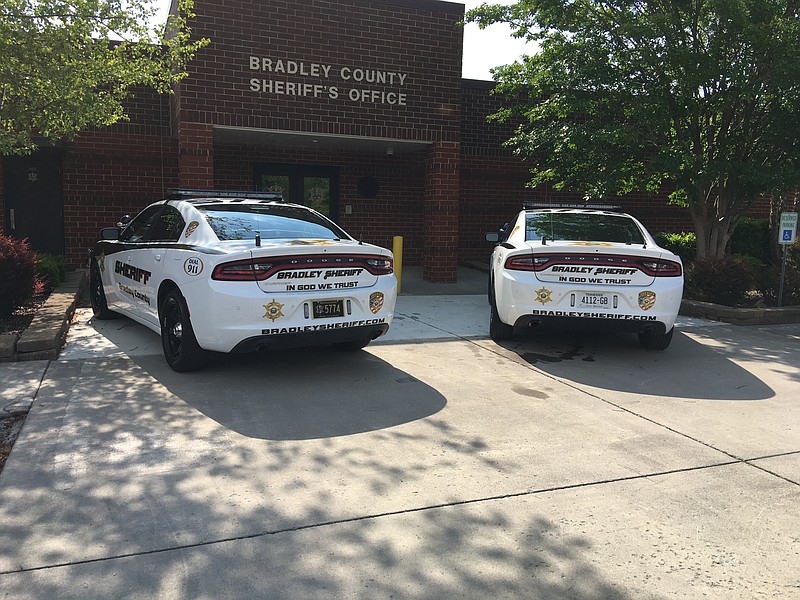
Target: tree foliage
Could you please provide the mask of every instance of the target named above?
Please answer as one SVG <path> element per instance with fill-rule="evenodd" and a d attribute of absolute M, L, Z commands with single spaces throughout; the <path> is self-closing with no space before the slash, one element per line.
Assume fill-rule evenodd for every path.
<path fill-rule="evenodd" d="M 185 65 L 208 40 L 191 40 L 187 20 L 193 16 L 191 0 L 181 0 L 177 14 L 170 16 L 166 25 L 152 25 L 157 9 L 154 0 L 0 0 L 0 154 L 26 153 L 35 148 L 34 137 L 55 140 L 71 136 L 88 127 L 109 125 L 126 118 L 123 104 L 133 86 L 147 86 L 162 93 L 171 91 L 173 84 L 186 76 Z"/>
<path fill-rule="evenodd" d="M 467 13 L 466 19 L 484 27 L 497 22 L 509 23 L 516 35 L 528 39 L 537 51 L 516 63 L 493 69 L 498 92 L 515 100 L 493 117 L 501 120 L 518 119 L 522 123 L 508 144 L 531 163 L 532 185 L 549 182 L 557 188 L 577 189 L 594 198 L 638 190 L 669 192 L 671 201 L 688 207 L 695 226 L 699 256 L 723 257 L 732 226 L 758 193 L 796 189 L 800 183 L 800 0 L 520 0 L 512 6 L 484 5 Z"/>

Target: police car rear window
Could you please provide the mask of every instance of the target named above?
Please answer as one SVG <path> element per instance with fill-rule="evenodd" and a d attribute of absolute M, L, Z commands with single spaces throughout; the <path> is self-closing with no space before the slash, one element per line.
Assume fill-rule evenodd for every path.
<path fill-rule="evenodd" d="M 630 244 L 644 244 L 645 240 L 636 223 L 628 217 L 595 213 L 551 213 L 530 213 L 526 215 L 526 224 L 525 237 L 526 241 L 538 241 L 544 238 L 554 241 L 564 240 L 594 242 L 606 242 Z"/>
<path fill-rule="evenodd" d="M 220 240 L 234 240 L 251 239 L 258 233 L 262 239 L 340 239 L 349 237 L 334 224 L 308 211 L 289 206 L 239 205 L 218 205 L 216 206 L 197 207 Z"/>

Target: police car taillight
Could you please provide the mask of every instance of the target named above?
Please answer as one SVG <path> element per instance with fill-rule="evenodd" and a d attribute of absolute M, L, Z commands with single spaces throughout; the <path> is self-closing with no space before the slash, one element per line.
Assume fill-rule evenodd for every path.
<path fill-rule="evenodd" d="M 551 258 L 548 256 L 513 256 L 506 259 L 505 268 L 512 270 L 535 271 L 543 270 L 547 265 Z"/>
<path fill-rule="evenodd" d="M 677 277 L 682 275 L 682 269 L 680 264 L 671 261 L 661 260 L 643 260 L 641 262 L 642 270 L 649 275 L 655 277 Z"/>
<path fill-rule="evenodd" d="M 393 259 L 386 257 L 367 257 L 365 260 L 365 264 L 367 269 L 371 274 L 376 275 L 391 274 L 393 271 Z"/>
<path fill-rule="evenodd" d="M 223 281 L 253 281 L 265 278 L 272 267 L 272 263 L 255 262 L 247 260 L 219 264 L 212 273 L 212 279 Z"/>

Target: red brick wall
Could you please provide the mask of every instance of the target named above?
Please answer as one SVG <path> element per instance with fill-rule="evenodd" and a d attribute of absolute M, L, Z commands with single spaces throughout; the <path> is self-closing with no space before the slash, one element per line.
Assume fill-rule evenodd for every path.
<path fill-rule="evenodd" d="M 180 119 L 186 122 L 335 134 L 437 141 L 457 141 L 459 134 L 460 77 L 463 28 L 457 24 L 463 16 L 463 5 L 444 2 L 414 0 L 235 0 L 197 0 L 193 32 L 212 41 L 189 66 L 191 76 L 180 83 Z M 350 99 L 349 92 L 354 89 L 405 95 L 404 105 Z M 387 82 L 373 83 L 342 79 L 342 68 L 347 76 L 354 76 L 357 69 L 383 72 Z M 268 60 L 272 70 L 251 70 L 251 57 Z M 309 74 L 278 72 L 278 60 L 286 72 L 302 65 Z M 306 86 L 302 94 L 276 93 L 297 85 Z M 251 79 L 258 79 L 259 91 L 251 90 Z"/>
<path fill-rule="evenodd" d="M 67 143 L 62 165 L 63 174 L 64 228 L 67 265 L 71 267 L 84 266 L 87 249 L 94 245 L 100 228 L 114 225 L 123 214 L 135 215 L 147 205 L 162 198 L 167 188 L 178 185 L 178 159 L 177 144 L 170 134 L 168 99 L 149 90 L 138 90 L 126 104 L 130 120 L 107 128 L 84 132 Z"/>
<path fill-rule="evenodd" d="M 426 173 L 424 211 L 424 263 L 423 276 L 426 280 L 445 283 L 455 282 L 460 258 L 458 243 L 460 191 L 459 171 L 460 159 L 460 151 L 458 143 L 440 143 L 435 145 L 428 151 Z"/>

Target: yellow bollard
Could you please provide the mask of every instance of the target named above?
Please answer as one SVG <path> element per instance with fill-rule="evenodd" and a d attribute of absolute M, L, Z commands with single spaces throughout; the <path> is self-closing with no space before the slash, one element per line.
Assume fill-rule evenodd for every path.
<path fill-rule="evenodd" d="M 397 281 L 397 294 L 399 295 L 401 290 L 402 268 L 403 240 L 403 236 L 393 236 L 393 243 L 394 265 L 394 270 Z"/>

